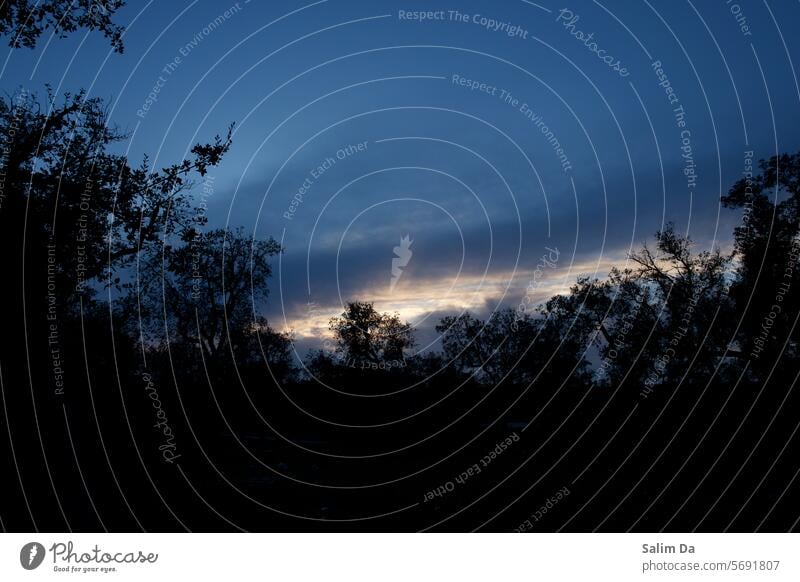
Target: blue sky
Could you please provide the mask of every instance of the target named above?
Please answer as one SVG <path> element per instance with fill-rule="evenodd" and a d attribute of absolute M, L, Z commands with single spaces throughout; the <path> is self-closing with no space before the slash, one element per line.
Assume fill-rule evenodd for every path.
<path fill-rule="evenodd" d="M 180 160 L 191 146 L 237 123 L 233 148 L 213 176 L 213 193 L 208 200 L 211 225 L 243 226 L 257 236 L 281 239 L 287 249 L 276 269 L 270 302 L 263 308 L 277 328 L 293 328 L 301 338 L 318 334 L 325 320 L 350 299 L 372 299 L 428 328 L 441 313 L 467 309 L 483 312 L 519 302 L 546 247 L 560 249 L 559 264 L 536 283 L 540 297 L 564 288 L 579 274 L 602 273 L 669 220 L 698 241 L 698 246 L 727 245 L 737 216 L 719 206 L 719 198 L 743 171 L 745 152 L 752 150 L 756 158 L 800 150 L 800 93 L 792 63 L 800 63 L 800 52 L 792 24 L 800 22 L 798 2 L 548 2 L 505 1 L 413 2 L 300 2 L 201 0 L 193 2 L 131 2 L 115 19 L 126 26 L 124 55 L 113 54 L 102 35 L 82 32 L 65 39 L 42 38 L 36 50 L 3 48 L 2 83 L 8 93 L 22 86 L 42 92 L 47 82 L 59 93 L 84 88 L 109 102 L 112 122 L 132 133 L 124 147 L 135 162 L 147 153 L 157 166 Z M 406 234 L 411 237 L 413 254 L 393 292 L 389 290 L 393 249 Z M 425 22 L 407 16 L 416 11 L 434 12 Z M 301 187 L 303 200 L 286 216 Z M 683 171 L 690 165 L 697 178 L 692 183 Z"/>

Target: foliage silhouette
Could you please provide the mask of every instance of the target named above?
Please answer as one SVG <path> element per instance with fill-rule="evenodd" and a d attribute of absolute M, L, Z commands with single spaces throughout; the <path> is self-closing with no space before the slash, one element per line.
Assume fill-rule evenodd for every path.
<path fill-rule="evenodd" d="M 12 37 L 9 46 L 31 48 L 35 47 L 41 35 L 51 28 L 58 37 L 63 38 L 81 28 L 100 31 L 110 42 L 116 52 L 122 53 L 124 49 L 122 37 L 124 30 L 121 26 L 114 24 L 111 19 L 117 11 L 125 5 L 124 0 L 40 0 L 32 2 L 28 0 L 5 0 L 0 6 L 0 34 Z"/>

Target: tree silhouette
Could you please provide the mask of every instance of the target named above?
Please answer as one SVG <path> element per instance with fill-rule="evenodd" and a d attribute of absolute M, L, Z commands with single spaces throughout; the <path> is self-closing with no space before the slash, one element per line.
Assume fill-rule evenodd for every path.
<path fill-rule="evenodd" d="M 722 200 L 727 207 L 744 210 L 742 222 L 734 231 L 735 249 L 738 266 L 730 294 L 737 304 L 741 321 L 737 341 L 743 354 L 753 354 L 753 362 L 756 368 L 771 361 L 767 354 L 777 354 L 782 341 L 789 339 L 788 352 L 797 354 L 799 337 L 797 327 L 790 333 L 795 318 L 800 308 L 797 290 L 800 283 L 800 271 L 796 264 L 800 246 L 800 154 L 786 154 L 759 161 L 760 173 L 737 181 Z M 773 317 L 769 314 L 780 311 Z M 778 310 L 772 309 L 778 303 Z"/>
<path fill-rule="evenodd" d="M 114 24 L 111 19 L 117 11 L 125 5 L 125 0 L 4 0 L 0 6 L 0 34 L 11 36 L 9 46 L 33 48 L 42 34 L 51 28 L 58 37 L 63 38 L 81 28 L 100 31 L 108 39 L 116 52 L 122 53 L 124 49 L 122 38 L 124 30 L 121 26 Z"/>
<path fill-rule="evenodd" d="M 264 355 L 276 365 L 286 366 L 290 347 L 289 338 L 272 331 L 265 319 L 257 314 L 268 296 L 267 282 L 272 272 L 270 259 L 282 251 L 275 239 L 259 240 L 247 237 L 241 229 L 217 229 L 206 232 L 192 231 L 185 234 L 183 243 L 177 246 L 166 245 L 161 249 L 154 249 L 143 262 L 139 287 L 151 333 L 163 345 L 176 341 L 179 348 L 192 350 L 199 349 L 207 363 L 214 364 L 235 356 L 243 362 L 259 361 L 259 337 L 267 348 Z"/>
<path fill-rule="evenodd" d="M 414 346 L 413 332 L 410 324 L 401 321 L 398 314 L 378 313 L 371 302 L 352 302 L 347 304 L 343 315 L 331 319 L 330 328 L 335 338 L 337 352 L 343 359 L 361 364 L 376 364 L 404 359 L 406 351 Z"/>
<path fill-rule="evenodd" d="M 13 284 L 0 286 L 0 296 L 5 312 L 0 343 L 0 372 L 4 386 L 4 409 L 9 412 L 9 429 L 23 441 L 40 444 L 27 450 L 21 468 L 32 480 L 48 484 L 40 493 L 40 510 L 50 515 L 44 527 L 63 528 L 58 497 L 78 495 L 76 468 L 68 445 L 70 437 L 81 440 L 84 454 L 105 454 L 91 434 L 104 419 L 119 418 L 121 404 L 113 399 L 124 386 L 140 386 L 144 358 L 155 346 L 137 343 L 139 335 L 126 332 L 136 327 L 137 319 L 114 320 L 120 316 L 136 314 L 122 311 L 132 267 L 170 231 L 175 237 L 195 227 L 190 195 L 191 179 L 219 162 L 230 144 L 227 138 L 194 147 L 190 158 L 154 172 L 146 164 L 134 169 L 125 157 L 112 151 L 124 136 L 109 124 L 103 102 L 97 99 L 86 99 L 84 94 L 67 95 L 59 102 L 51 95 L 43 106 L 34 95 L 24 92 L 0 100 L 0 136 L 2 140 L 2 181 L 0 185 L 0 237 L 2 268 L 13 275 Z M 143 426 L 151 425 L 152 411 L 138 401 L 128 411 Z M 126 437 L 118 423 L 103 426 L 105 438 L 119 445 Z M 168 401 L 168 391 L 154 370 L 154 380 L 162 386 L 161 400 Z M 37 431 L 39 421 L 48 425 L 46 435 Z"/>
<path fill-rule="evenodd" d="M 488 321 L 480 320 L 468 312 L 457 316 L 449 316 L 442 319 L 436 327 L 436 331 L 441 334 L 442 349 L 445 360 L 464 375 L 473 375 L 494 384 L 499 383 L 514 367 L 513 357 L 514 349 L 509 346 L 515 338 L 521 337 L 512 331 L 512 327 L 516 322 L 512 311 L 505 311 L 494 314 Z M 525 324 L 531 324 L 530 319 L 526 317 Z"/>
<path fill-rule="evenodd" d="M 129 266 L 134 256 L 164 235 L 183 234 L 196 227 L 190 194 L 192 174 L 204 175 L 210 167 L 217 165 L 230 146 L 230 130 L 224 139 L 217 136 L 212 143 L 194 145 L 191 158 L 156 171 L 150 169 L 147 159 L 137 168 L 130 167 L 126 156 L 110 152 L 110 147 L 126 137 L 109 124 L 103 102 L 98 99 L 87 99 L 84 93 L 66 96 L 59 105 L 51 94 L 48 100 L 51 111 L 44 111 L 34 95 L 25 92 L 0 101 L 0 130 L 7 138 L 6 174 L 2 216 L 8 219 L 2 236 L 16 238 L 22 235 L 18 217 L 26 216 L 29 245 L 43 247 L 49 242 L 55 243 L 64 259 L 59 270 L 63 288 L 86 290 L 81 282 L 93 280 L 111 281 L 119 269 Z"/>

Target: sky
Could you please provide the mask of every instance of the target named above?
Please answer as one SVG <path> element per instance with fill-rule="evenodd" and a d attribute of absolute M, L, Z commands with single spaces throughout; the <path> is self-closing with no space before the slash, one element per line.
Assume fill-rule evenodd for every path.
<path fill-rule="evenodd" d="M 9 94 L 22 87 L 44 94 L 48 82 L 57 94 L 83 89 L 108 103 L 111 122 L 131 135 L 121 146 L 135 165 L 146 153 L 157 168 L 181 160 L 195 142 L 209 140 L 235 122 L 233 147 L 195 196 L 208 206 L 209 227 L 242 226 L 250 236 L 279 239 L 286 250 L 275 263 L 268 303 L 258 306 L 278 330 L 292 330 L 300 346 L 313 347 L 348 300 L 367 300 L 416 324 L 422 350 L 435 340 L 433 326 L 442 315 L 468 310 L 484 316 L 501 307 L 516 308 L 527 294 L 536 302 L 567 289 L 578 275 L 604 275 L 669 221 L 696 241 L 698 250 L 730 247 L 730 233 L 740 217 L 720 205 L 720 198 L 743 173 L 747 161 L 800 150 L 800 89 L 795 71 L 800 51 L 793 23 L 800 22 L 800 2 L 710 1 L 529 2 L 525 0 L 408 2 L 323 0 L 318 2 L 198 0 L 187 2 L 131 1 L 114 19 L 125 27 L 125 53 L 115 54 L 100 33 L 82 31 L 63 40 L 45 35 L 35 50 L 2 48 L 2 88 Z"/>

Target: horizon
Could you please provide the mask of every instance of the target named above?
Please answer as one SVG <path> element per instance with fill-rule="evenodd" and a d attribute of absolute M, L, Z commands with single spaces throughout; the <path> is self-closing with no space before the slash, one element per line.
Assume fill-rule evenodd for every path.
<path fill-rule="evenodd" d="M 368 300 L 419 325 L 426 344 L 435 334 L 427 323 L 465 309 L 483 316 L 519 303 L 545 245 L 560 247 L 564 261 L 544 277 L 540 300 L 568 289 L 578 273 L 604 277 L 612 265 L 624 265 L 628 253 L 670 222 L 704 248 L 729 245 L 738 214 L 720 208 L 719 199 L 744 171 L 747 151 L 756 159 L 800 149 L 796 100 L 800 94 L 790 62 L 800 60 L 778 37 L 767 42 L 766 32 L 788 7 L 750 14 L 743 32 L 732 14 L 707 6 L 626 6 L 623 14 L 599 3 L 579 2 L 561 10 L 522 1 L 499 6 L 473 2 L 420 17 L 416 8 L 383 1 L 364 6 L 324 1 L 311 3 L 198 2 L 155 9 L 123 7 L 125 53 L 115 55 L 97 32 L 44 41 L 34 50 L 8 49 L 0 74 L 7 84 L 20 84 L 42 95 L 45 80 L 59 78 L 54 94 L 86 86 L 89 95 L 109 98 L 111 122 L 132 132 L 123 148 L 134 163 L 148 152 L 156 169 L 161 159 L 180 159 L 191 141 L 209 138 L 235 122 L 232 150 L 210 174 L 211 188 L 195 195 L 212 227 L 241 226 L 258 238 L 275 237 L 287 250 L 275 264 L 271 296 L 259 310 L 279 329 L 294 329 L 301 344 L 312 347 L 324 320 L 341 313 L 347 300 Z M 415 240 L 413 258 L 390 293 L 393 249 L 406 234 Z M 699 34 L 675 38 L 670 23 L 690 14 Z M 596 66 L 597 50 L 620 56 L 611 66 Z M 337 48 L 326 59 L 307 62 L 332 40 Z M 759 83 L 736 83 L 738 77 L 763 77 L 769 92 Z M 307 305 L 314 303 L 325 318 L 309 319 Z M 650 24 L 647 40 L 630 32 Z M 768 112 L 784 121 L 770 128 Z"/>

